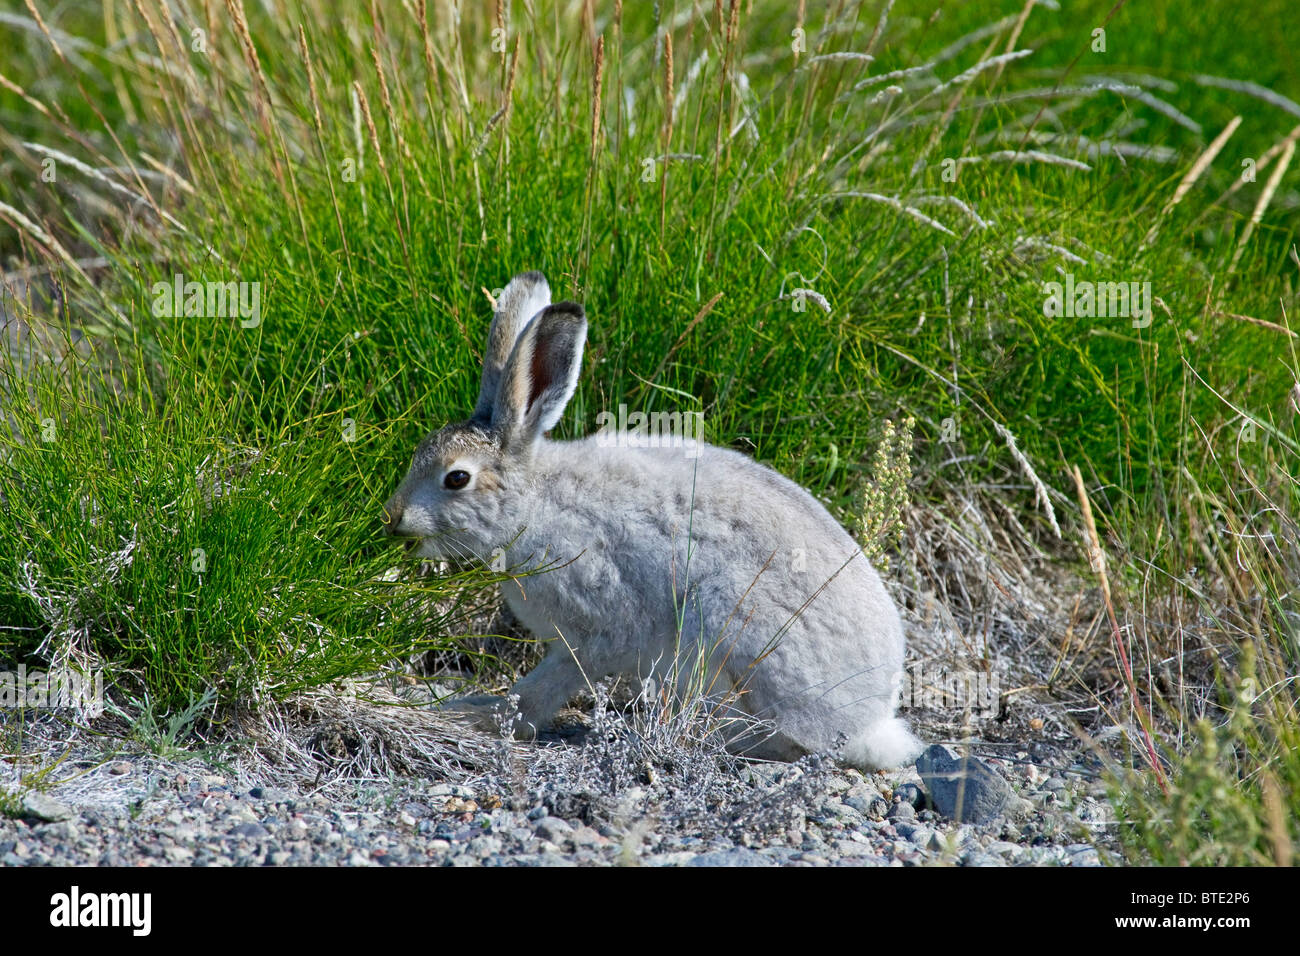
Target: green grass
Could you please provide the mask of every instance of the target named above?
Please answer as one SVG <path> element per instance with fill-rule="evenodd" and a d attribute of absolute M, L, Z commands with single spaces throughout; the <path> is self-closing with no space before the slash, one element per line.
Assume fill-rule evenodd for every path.
<path fill-rule="evenodd" d="M 502 49 L 494 49 L 492 13 L 466 7 L 457 28 L 440 2 L 421 25 L 413 7 L 343 8 L 297 1 L 248 7 L 257 68 L 224 8 L 157 4 L 41 8 L 55 43 L 29 22 L 3 74 L 0 251 L 16 264 L 47 266 L 59 287 L 57 310 L 37 275 L 30 307 L 9 304 L 35 330 L 5 357 L 0 407 L 13 429 L 0 478 L 0 653 L 13 659 L 93 656 L 167 713 L 212 690 L 223 707 L 265 700 L 447 644 L 482 577 L 383 580 L 400 558 L 380 536 L 380 509 L 423 431 L 469 412 L 493 291 L 522 269 L 539 268 L 592 317 L 583 381 L 558 436 L 588 434 L 604 409 L 703 409 L 707 439 L 747 449 L 851 513 L 866 487 L 883 421 L 916 417 L 915 495 L 936 508 L 957 493 L 1011 508 L 1032 538 L 1051 541 L 1048 520 L 996 426 L 1007 429 L 1045 484 L 1068 538 L 1079 539 L 1070 465 L 1081 466 L 1102 528 L 1118 613 L 1136 648 L 1135 683 L 1171 754 L 1197 745 L 1196 717 L 1222 723 L 1249 773 L 1294 774 L 1295 689 L 1274 682 L 1250 743 L 1191 677 L 1163 682 L 1157 662 L 1185 653 L 1190 674 L 1231 673 L 1245 639 L 1267 649 L 1283 675 L 1298 663 L 1294 585 L 1264 548 L 1245 577 L 1229 558 L 1236 533 L 1295 529 L 1295 417 L 1285 406 L 1298 369 L 1288 335 L 1237 315 L 1285 326 L 1296 305 L 1294 166 L 1241 242 L 1277 162 L 1216 201 L 1297 124 L 1285 107 L 1196 78 L 1209 73 L 1299 97 L 1294 20 L 1285 4 L 1213 4 L 1216 17 L 1192 18 L 1165 2 L 1034 8 L 1012 47 L 1033 55 L 964 73 L 1007 48 L 1021 6 L 899 2 L 877 38 L 878 3 L 809 4 L 805 49 L 795 61 L 791 4 L 726 5 L 652 4 L 599 5 L 590 30 L 580 12 L 513 5 Z M 1090 281 L 1149 281 L 1160 300 L 1151 321 L 1045 317 L 1043 284 L 1066 271 Z M 152 285 L 181 273 L 189 280 L 260 283 L 261 324 L 245 328 L 236 317 L 154 315 Z M 1242 124 L 1179 204 L 1164 210 L 1193 162 L 1236 115 Z M 1088 164 L 975 162 L 946 177 L 947 161 L 1025 147 Z M 1160 813 L 1152 803 L 1134 850 L 1161 859 Z M 672 22 L 674 116 L 669 122 L 662 34 Z M 101 171 L 97 178 L 56 157 L 53 183 L 41 178 L 53 148 Z M 1254 442 L 1241 443 L 1230 402 L 1257 419 Z M 1147 93 L 1079 90 L 1099 78 L 1140 84 Z M 873 85 L 871 79 L 943 56 L 933 70 Z M 1106 53 L 1093 52 L 1093 30 L 1105 22 Z M 1002 15 L 1002 29 L 957 43 Z M 32 591 L 67 612 L 54 622 Z M 1103 698 L 1123 718 L 1126 691 Z"/>
<path fill-rule="evenodd" d="M 374 534 L 349 495 L 369 443 L 364 435 L 349 443 L 332 421 L 310 420 L 285 423 L 274 433 L 257 425 L 253 401 L 179 385 L 162 395 L 142 389 L 118 394 L 101 376 L 63 373 L 42 364 L 21 379 L 27 387 L 3 492 L 11 520 L 4 533 L 5 620 L 17 633 L 16 651 L 31 652 L 42 639 L 51 654 L 75 658 L 97 653 L 136 678 L 165 706 L 183 705 L 215 684 L 227 700 L 273 695 L 333 679 L 442 643 L 442 633 L 456 615 L 432 602 L 453 592 L 457 582 L 391 583 L 383 579 L 398 557 L 373 545 Z M 137 352 L 134 370 L 144 382 L 144 361 Z"/>

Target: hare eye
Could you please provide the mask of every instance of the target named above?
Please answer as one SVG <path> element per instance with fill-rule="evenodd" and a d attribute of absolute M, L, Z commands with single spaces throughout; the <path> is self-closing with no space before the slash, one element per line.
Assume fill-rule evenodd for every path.
<path fill-rule="evenodd" d="M 448 473 L 444 479 L 444 487 L 454 490 L 463 488 L 467 485 L 470 479 L 470 475 L 467 471 L 461 470 L 455 470 Z"/>

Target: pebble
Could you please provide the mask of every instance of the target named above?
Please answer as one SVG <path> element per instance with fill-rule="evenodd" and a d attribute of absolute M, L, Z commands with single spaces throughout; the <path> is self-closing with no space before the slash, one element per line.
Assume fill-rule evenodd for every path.
<path fill-rule="evenodd" d="M 34 835 L 40 838 L 43 842 L 49 840 L 57 841 L 62 840 L 75 840 L 79 834 L 79 829 L 75 823 L 69 819 L 60 822 L 41 825 L 35 829 Z"/>
<path fill-rule="evenodd" d="M 1102 866 L 1100 855 L 1095 847 L 1089 844 L 1078 844 L 1065 847 L 1067 862 L 1073 866 Z"/>
<path fill-rule="evenodd" d="M 926 795 L 916 783 L 905 783 L 894 789 L 893 793 L 895 801 L 900 800 L 910 805 L 915 809 L 920 810 L 925 806 Z"/>
<path fill-rule="evenodd" d="M 855 795 L 844 798 L 844 804 L 856 810 L 863 815 L 869 815 L 873 804 L 873 798 L 869 798 L 862 796 Z"/>
<path fill-rule="evenodd" d="M 714 851 L 698 855 L 686 865 L 694 867 L 737 867 L 768 866 L 775 865 L 771 859 L 751 849 L 739 847 L 729 849 Z"/>
<path fill-rule="evenodd" d="M 255 800 L 259 800 L 271 803 L 289 803 L 291 798 L 288 793 L 283 790 L 272 788 L 254 787 L 249 792 L 249 796 Z"/>
<path fill-rule="evenodd" d="M 926 827 L 922 826 L 911 828 L 911 831 L 907 836 L 910 841 L 918 846 L 927 847 L 931 844 L 931 838 L 935 835 L 933 831 Z"/>
<path fill-rule="evenodd" d="M 683 866 L 690 865 L 697 858 L 697 854 L 687 851 L 676 852 L 653 855 L 643 860 L 643 864 L 654 866 Z"/>
<path fill-rule="evenodd" d="M 887 818 L 893 821 L 910 821 L 916 819 L 916 812 L 914 808 L 911 804 L 904 801 L 899 801 L 892 804 L 889 809 L 887 814 Z"/>
<path fill-rule="evenodd" d="M 492 836 L 481 836 L 470 841 L 466 848 L 466 852 L 481 859 L 486 859 L 502 852 L 503 846 L 502 841 Z"/>
<path fill-rule="evenodd" d="M 253 839 L 266 837 L 270 835 L 269 831 L 264 827 L 257 823 L 246 822 L 235 826 L 228 832 L 233 837 Z"/>
<path fill-rule="evenodd" d="M 75 812 L 72 808 L 38 791 L 27 791 L 21 801 L 21 810 L 26 815 L 46 822 L 58 822 L 69 819 Z"/>
<path fill-rule="evenodd" d="M 164 856 L 169 863 L 178 864 L 186 864 L 192 861 L 194 856 L 194 851 L 186 847 L 174 845 L 164 848 Z"/>
<path fill-rule="evenodd" d="M 842 839 L 835 842 L 835 850 L 842 856 L 847 857 L 858 857 L 872 855 L 873 851 L 873 846 L 869 843 L 863 843 L 849 839 Z"/>

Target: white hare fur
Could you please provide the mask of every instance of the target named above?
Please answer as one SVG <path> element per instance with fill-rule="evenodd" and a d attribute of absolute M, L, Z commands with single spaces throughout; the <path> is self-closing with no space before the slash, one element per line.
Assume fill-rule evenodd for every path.
<path fill-rule="evenodd" d="M 418 539 L 418 555 L 441 559 L 504 560 L 513 572 L 550 568 L 505 583 L 503 596 L 518 619 L 547 646 L 545 659 L 514 686 L 525 734 L 541 729 L 588 682 L 615 675 L 663 680 L 707 659 L 706 687 L 719 692 L 741 691 L 738 706 L 776 727 L 765 739 L 735 737 L 730 746 L 750 756 L 791 761 L 808 752 L 834 751 L 843 734 L 842 761 L 863 769 L 889 769 L 912 761 L 922 746 L 894 713 L 903 672 L 904 636 L 899 615 L 880 578 L 850 536 L 812 496 L 792 481 L 735 451 L 681 439 L 664 447 L 630 447 L 627 440 L 550 441 L 543 433 L 557 424 L 576 387 L 586 335 L 584 311 L 573 303 L 552 304 L 544 276 L 535 272 L 517 276 L 503 291 L 491 326 L 479 399 L 472 419 L 432 433 L 417 447 L 409 473 L 386 506 L 389 533 Z M 461 703 L 485 723 L 494 697 Z"/>

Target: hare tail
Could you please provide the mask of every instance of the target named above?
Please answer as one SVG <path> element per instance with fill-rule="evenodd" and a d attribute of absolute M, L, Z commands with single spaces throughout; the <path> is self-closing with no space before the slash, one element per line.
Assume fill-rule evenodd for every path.
<path fill-rule="evenodd" d="M 924 748 L 924 744 L 913 735 L 904 721 L 895 716 L 878 722 L 849 742 L 843 752 L 844 762 L 863 770 L 877 770 L 892 769 L 911 764 Z"/>

